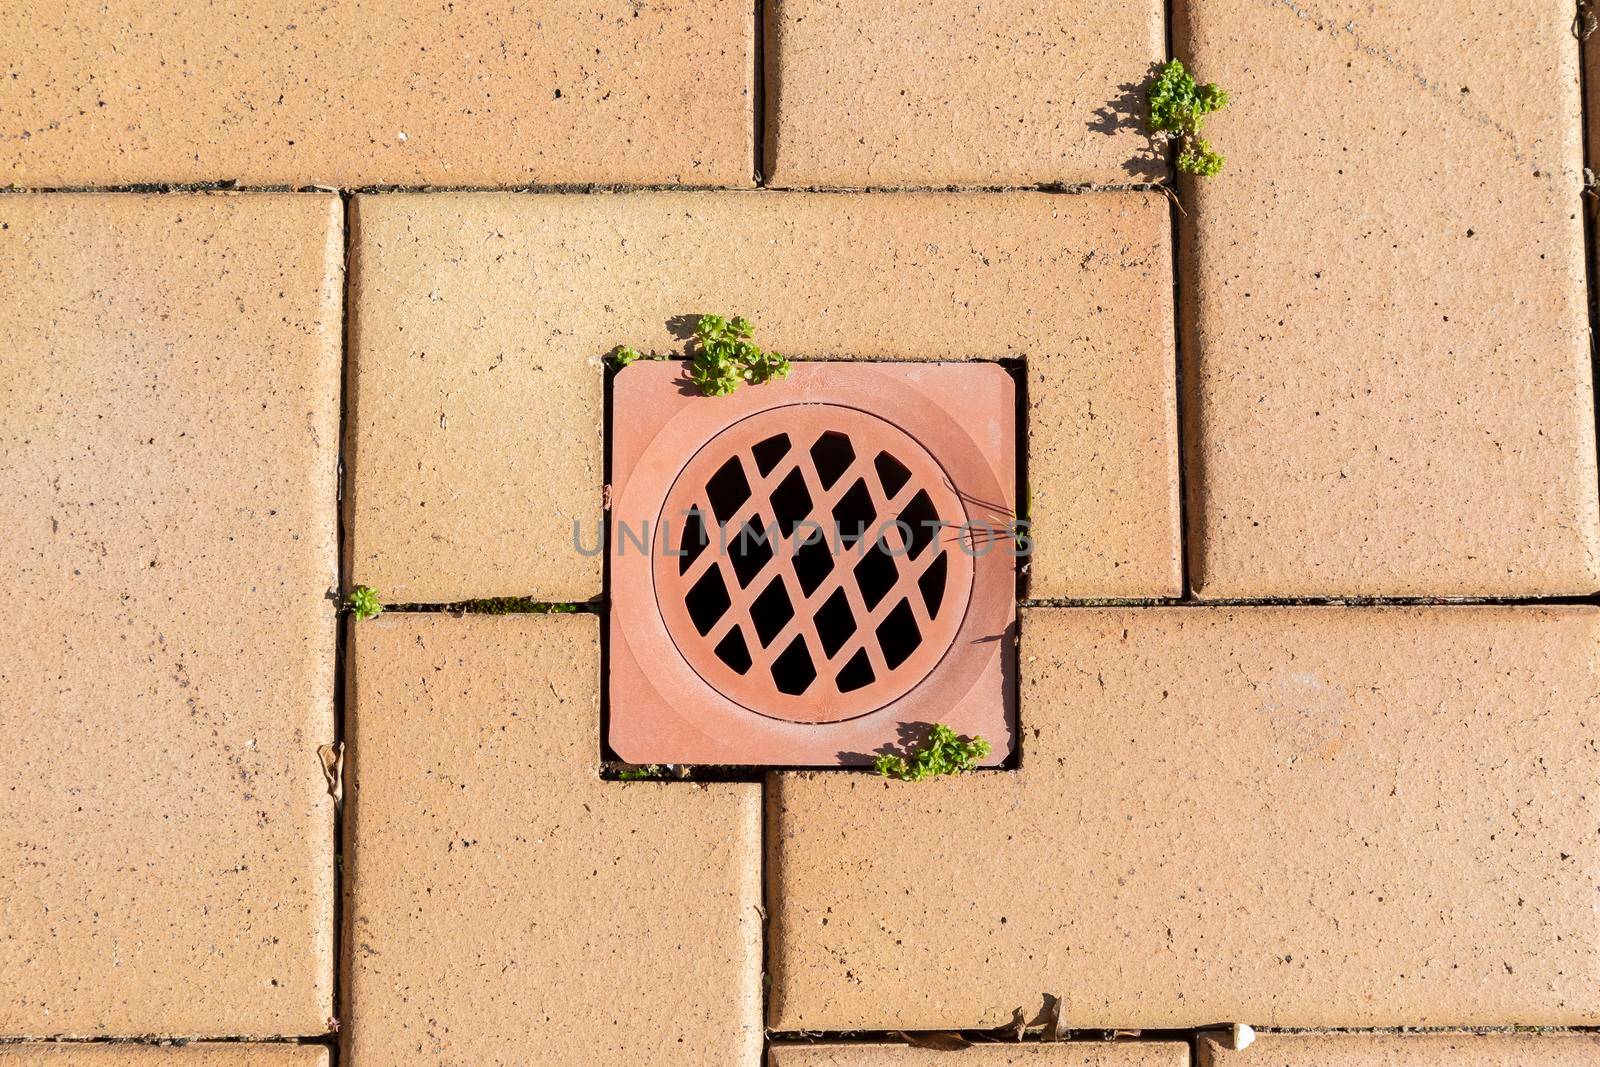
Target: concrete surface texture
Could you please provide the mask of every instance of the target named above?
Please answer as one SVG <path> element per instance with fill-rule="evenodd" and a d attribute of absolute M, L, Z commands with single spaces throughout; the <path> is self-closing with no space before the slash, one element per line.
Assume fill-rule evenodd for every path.
<path fill-rule="evenodd" d="M 1600 474 L 1596 471 L 1593 218 L 1600 146 L 1600 18 L 1571 0 L 619 0 L 619 3 L 13 3 L 0 13 L 0 1064 L 307 1067 L 665 1062 L 739 1067 L 1567 1067 L 1597 1060 Z M 923 601 L 925 634 L 948 650 L 880 710 L 896 728 L 843 758 L 817 739 L 854 718 L 842 702 L 759 723 L 775 745 L 734 758 L 719 703 L 684 699 L 670 728 L 628 732 L 650 716 L 639 694 L 714 675 L 704 693 L 755 692 L 741 671 L 768 670 L 779 651 L 691 646 L 697 586 L 655 581 L 654 562 L 622 582 L 604 547 L 639 438 L 684 410 L 735 424 L 830 365 L 888 364 L 895 381 L 941 377 L 947 364 L 1004 386 L 948 395 L 948 418 L 979 435 L 1015 443 L 994 494 L 973 494 L 968 455 L 918 432 L 917 411 L 886 386 L 832 397 L 921 447 L 915 468 L 950 514 L 1015 513 L 1033 549 L 980 591 L 979 566 Z M 1172 57 L 1230 101 L 1205 121 L 1222 170 L 1202 179 L 1148 125 L 1146 91 Z M 713 364 L 701 316 L 742 316 L 784 385 L 761 384 L 753 364 L 730 397 L 705 397 L 690 376 Z M 619 345 L 668 361 L 628 372 L 661 380 L 670 402 L 620 404 Z M 930 605 L 999 605 L 993 634 L 935 622 Z M 985 677 L 982 709 L 948 690 L 968 656 L 1015 669 Z M 707 446 L 690 438 L 654 471 L 646 513 Z M 938 717 L 909 711 L 956 705 L 951 747 L 916 762 Z M 885 770 L 988 764 L 926 781 L 886 780 Z M 345 599 L 359 585 L 388 609 L 358 620 Z"/>

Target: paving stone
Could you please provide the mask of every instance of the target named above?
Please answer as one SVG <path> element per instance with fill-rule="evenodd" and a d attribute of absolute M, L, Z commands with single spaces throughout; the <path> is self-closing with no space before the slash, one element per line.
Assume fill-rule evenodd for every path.
<path fill-rule="evenodd" d="M 1246 1050 L 1234 1051 L 1203 1034 L 1197 1044 L 1200 1067 L 1588 1067 L 1600 1060 L 1600 1037 L 1590 1034 L 1415 1034 L 1261 1034 Z"/>
<path fill-rule="evenodd" d="M 1188 1044 L 1178 1042 L 1085 1042 L 1077 1043 L 977 1044 L 962 1049 L 962 1067 L 1187 1067 L 1190 1061 Z M 950 1062 L 949 1052 L 915 1048 L 904 1043 L 884 1044 L 821 1042 L 813 1044 L 771 1045 L 768 1056 L 769 1067 L 936 1067 Z"/>
<path fill-rule="evenodd" d="M 1017 1009 L 1037 1020 L 1044 992 L 1060 996 L 1062 1024 L 1088 1028 L 1195 1027 L 1233 1018 L 1275 1027 L 1565 1025 L 1593 1020 L 1600 1005 L 1592 977 L 1600 936 L 1592 906 L 1600 853 L 1594 836 L 1598 612 L 1591 608 L 1457 608 L 1253 608 L 1033 609 L 1021 621 L 1021 770 L 914 784 L 818 773 L 772 775 L 768 791 L 769 1023 L 775 1030 L 922 1029 L 1005 1025 Z"/>
<path fill-rule="evenodd" d="M 283 1044 L 206 1043 L 200 1042 L 181 1046 L 87 1043 L 27 1043 L 0 1047 L 0 1065 L 7 1067 L 185 1067 L 328 1067 L 329 1049 L 320 1046 Z"/>
<path fill-rule="evenodd" d="M 918 3 L 855 4 L 834 0 L 784 0 L 766 5 L 765 53 L 767 166 L 776 185 L 839 187 L 1123 183 L 1164 179 L 1169 169 L 1142 129 L 1143 87 L 1166 46 L 1164 6 L 1152 0 L 1113 4 L 1047 4 L 1026 0 L 976 4 L 946 0 Z"/>
<path fill-rule="evenodd" d="M 1184 347 L 1193 583 L 1204 596 L 1578 594 L 1600 588 L 1600 533 L 1582 207 L 1581 115 L 1572 5 L 1564 0 L 1524 0 L 1494 5 L 1467 0 L 1404 8 L 1349 0 L 1191 0 L 1179 28 L 1199 74 L 1228 88 L 1234 101 L 1207 126 L 1227 169 L 1185 191 L 1183 301 L 1193 312 Z"/>
<path fill-rule="evenodd" d="M 601 520 L 603 356 L 621 343 L 681 354 L 684 317 L 713 310 L 750 316 L 761 342 L 797 358 L 967 359 L 1027 357 L 1032 497 L 1038 551 L 1033 563 L 1034 596 L 1145 596 L 1180 591 L 1168 206 L 1155 195 L 666 193 L 389 195 L 357 198 L 353 299 L 354 400 L 346 487 L 354 580 L 375 586 L 391 601 L 442 601 L 499 594 L 582 600 L 600 593 L 601 562 L 573 551 L 574 519 L 588 547 Z"/>
<path fill-rule="evenodd" d="M 253 5 L 114 5 L 62 0 L 49 4 L 12 5 L 0 18 L 0 126 L 9 132 L 0 155 L 0 184 L 40 187 L 235 180 L 247 185 L 514 185 L 574 182 L 750 185 L 754 169 L 754 15 L 747 1 L 689 0 L 627 5 L 595 1 L 535 6 L 499 0 L 473 5 L 351 5 L 281 0 L 265 10 Z"/>
<path fill-rule="evenodd" d="M 608 1062 L 755 1063 L 761 1047 L 760 787 L 750 783 L 610 782 L 599 780 L 599 627 L 597 616 L 390 614 L 353 627 L 354 696 L 347 763 L 345 1005 L 346 1056 L 355 1063 L 552 1064 Z"/>
<path fill-rule="evenodd" d="M 13 195 L 0 197 L 0 381 L 0 524 L 11 533 L 0 552 L 9 606 L 1 623 L 0 780 L 7 783 L 0 819 L 6 882 L 0 898 L 0 1036 L 307 1035 L 325 1031 L 332 1008 L 333 813 L 316 748 L 332 739 L 337 565 L 335 508 L 343 243 L 340 200 L 332 195 Z"/>

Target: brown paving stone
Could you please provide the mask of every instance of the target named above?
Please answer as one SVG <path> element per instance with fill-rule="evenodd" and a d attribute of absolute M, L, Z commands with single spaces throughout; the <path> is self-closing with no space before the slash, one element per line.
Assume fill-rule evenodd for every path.
<path fill-rule="evenodd" d="M 906 785 L 855 775 L 777 774 L 768 781 L 769 1022 L 775 1029 L 926 1028 L 1004 1025 L 1019 1007 L 1035 1018 L 1044 992 L 1061 996 L 1063 1024 L 1087 1028 L 1194 1026 L 1235 1018 L 1266 1026 L 1557 1025 L 1592 1021 L 1600 1006 L 1592 976 L 1600 937 L 1592 905 L 1597 873 L 1594 691 L 1600 613 L 1590 608 L 1306 608 L 1036 609 L 1022 618 L 1021 771 Z"/>
<path fill-rule="evenodd" d="M 765 4 L 766 162 L 777 185 L 839 187 L 1123 183 L 1164 178 L 1169 169 L 1140 127 L 1142 86 L 1154 61 L 1166 51 L 1164 7 L 1158 0 L 1105 4 L 1003 0 L 979 5 L 955 0 L 862 4 L 832 0 L 782 0 Z"/>
<path fill-rule="evenodd" d="M 1188 1044 L 1176 1042 L 1083 1043 L 975 1044 L 962 1050 L 961 1067 L 1187 1067 L 1190 1061 Z M 918 1049 L 905 1044 L 819 1043 L 813 1044 L 773 1045 L 768 1052 L 768 1067 L 938 1067 L 952 1062 L 948 1051 Z"/>
<path fill-rule="evenodd" d="M 190 2 L 156 5 L 61 0 L 9 6 L 0 23 L 0 127 L 8 131 L 0 157 L 0 184 L 40 187 L 235 180 L 247 185 L 512 185 L 571 182 L 750 184 L 754 168 L 754 16 L 749 3 L 732 0 L 670 0 L 635 5 L 593 2 L 532 6 L 499 0 L 473 5 L 355 5 L 286 0 L 221 8 Z"/>
<path fill-rule="evenodd" d="M 1600 1060 L 1600 1037 L 1592 1034 L 1263 1034 L 1245 1050 L 1235 1051 L 1203 1034 L 1197 1043 L 1199 1067 L 1590 1067 Z"/>
<path fill-rule="evenodd" d="M 353 580 L 376 586 L 392 601 L 433 601 L 506 594 L 582 600 L 600 592 L 600 563 L 572 551 L 572 520 L 581 521 L 588 545 L 601 518 L 601 358 L 619 343 L 681 353 L 668 320 L 714 310 L 751 316 L 761 342 L 797 358 L 957 359 L 1027 357 L 1032 499 L 1039 548 L 1032 571 L 1034 596 L 1147 596 L 1180 591 L 1168 211 L 1165 200 L 1148 194 L 751 194 L 393 195 L 358 198 L 354 269 L 354 394 L 348 487 Z"/>
<path fill-rule="evenodd" d="M 279 1044 L 202 1043 L 179 1046 L 159 1046 L 132 1044 L 64 1043 L 57 1044 L 35 1043 L 0 1047 L 0 1064 L 4 1067 L 170 1067 L 327 1067 L 330 1061 L 328 1049 L 320 1046 Z"/>
<path fill-rule="evenodd" d="M 333 812 L 316 750 L 333 736 L 336 451 L 343 246 L 340 200 L 330 195 L 283 195 L 14 195 L 0 198 L 0 381 L 1 526 L 12 532 L 0 556 L 7 579 L 0 673 L 0 780 L 7 783 L 0 819 L 6 875 L 0 909 L 0 1036 L 319 1034 L 332 1011 Z"/>
<path fill-rule="evenodd" d="M 760 788 L 748 783 L 608 782 L 599 780 L 599 625 L 595 615 L 452 616 L 436 613 L 382 616 L 353 627 L 354 697 L 347 768 L 345 1008 L 347 1055 L 357 1064 L 755 1063 L 761 1046 Z"/>
<path fill-rule="evenodd" d="M 1200 75 L 1229 89 L 1234 101 L 1207 129 L 1229 161 L 1222 174 L 1186 190 L 1184 304 L 1192 310 L 1185 373 L 1193 580 L 1201 595 L 1534 595 L 1588 592 L 1600 587 L 1600 534 L 1581 205 L 1581 126 L 1572 4 L 1559 0 L 1374 7 L 1362 0 L 1188 0 L 1177 26 Z"/>

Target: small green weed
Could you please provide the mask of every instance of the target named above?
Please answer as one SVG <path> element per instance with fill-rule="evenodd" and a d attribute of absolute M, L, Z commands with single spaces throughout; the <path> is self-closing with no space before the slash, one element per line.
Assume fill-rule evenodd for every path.
<path fill-rule="evenodd" d="M 1177 168 L 1181 172 L 1204 176 L 1216 175 L 1222 168 L 1225 160 L 1201 135 L 1205 116 L 1228 104 L 1228 94 L 1214 83 L 1198 84 L 1180 61 L 1173 59 L 1164 66 L 1148 93 L 1149 123 L 1153 132 L 1165 134 L 1168 140 L 1178 142 Z"/>
<path fill-rule="evenodd" d="M 764 350 L 752 341 L 753 327 L 748 320 L 740 316 L 728 318 L 707 313 L 699 317 L 688 347 L 690 381 L 706 396 L 724 396 L 730 394 L 742 383 L 761 384 L 776 378 L 786 377 L 791 369 L 790 361 L 781 354 Z M 615 367 L 622 368 L 640 360 L 669 358 L 653 354 L 647 355 L 630 346 L 620 345 L 608 356 Z"/>
<path fill-rule="evenodd" d="M 788 359 L 777 353 L 763 350 L 752 341 L 753 329 L 749 321 L 741 316 L 702 315 L 698 320 L 692 345 L 689 373 L 692 382 L 707 396 L 729 395 L 743 382 L 758 384 L 787 376 L 791 369 Z"/>
<path fill-rule="evenodd" d="M 618 773 L 618 777 L 624 781 L 648 780 L 659 777 L 661 773 L 661 766 L 652 764 L 623 768 Z"/>
<path fill-rule="evenodd" d="M 364 621 L 380 614 L 385 610 L 376 590 L 364 585 L 359 585 L 352 589 L 347 597 L 346 606 L 353 614 L 358 621 Z"/>
<path fill-rule="evenodd" d="M 610 354 L 610 359 L 615 366 L 620 369 L 640 360 L 663 360 L 669 357 L 651 354 L 647 355 L 630 346 L 620 345 Z"/>
<path fill-rule="evenodd" d="M 965 741 L 958 737 L 951 728 L 943 724 L 934 724 L 925 743 L 908 757 L 891 754 L 880 755 L 875 762 L 875 769 L 879 775 L 904 781 L 918 781 L 944 775 L 964 774 L 975 769 L 978 762 L 992 751 L 989 742 L 980 737 Z"/>

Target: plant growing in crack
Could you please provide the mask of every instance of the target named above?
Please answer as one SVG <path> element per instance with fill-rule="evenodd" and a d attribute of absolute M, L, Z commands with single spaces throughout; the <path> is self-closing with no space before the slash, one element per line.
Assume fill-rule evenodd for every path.
<path fill-rule="evenodd" d="M 879 775 L 904 781 L 918 781 L 939 776 L 964 774 L 976 769 L 977 763 L 992 751 L 989 742 L 977 736 L 965 741 L 948 726 L 936 723 L 932 727 L 924 744 L 906 756 L 889 753 L 879 755 L 874 764 Z"/>
<path fill-rule="evenodd" d="M 646 359 L 663 360 L 669 357 L 651 354 L 647 355 L 630 346 L 618 345 L 610 355 L 611 362 L 619 369 L 627 366 L 637 361 Z"/>
<path fill-rule="evenodd" d="M 376 590 L 368 586 L 358 585 L 351 590 L 346 600 L 346 607 L 358 621 L 364 621 L 380 614 L 384 611 L 384 607 Z"/>
<path fill-rule="evenodd" d="M 748 320 L 740 316 L 725 319 L 717 315 L 701 315 L 696 327 L 689 371 L 691 379 L 704 395 L 713 396 L 728 395 L 745 381 L 758 385 L 776 378 L 786 377 L 790 371 L 790 362 L 779 353 L 763 350 L 752 341 L 753 329 Z"/>
<path fill-rule="evenodd" d="M 650 764 L 623 768 L 617 772 L 620 780 L 627 781 L 649 780 L 661 777 L 662 769 L 659 765 Z"/>
<path fill-rule="evenodd" d="M 726 396 L 746 382 L 756 385 L 787 376 L 791 368 L 790 361 L 779 353 L 763 349 L 753 342 L 753 324 L 741 316 L 727 317 L 708 314 L 699 316 L 688 347 L 690 380 L 705 396 Z M 667 357 L 642 354 L 638 349 L 623 345 L 613 351 L 610 358 L 619 369 L 642 359 L 662 359 Z"/>
<path fill-rule="evenodd" d="M 1199 84 L 1179 60 L 1173 59 L 1164 65 L 1148 92 L 1149 122 L 1152 133 L 1162 134 L 1179 145 L 1176 166 L 1180 172 L 1203 176 L 1216 175 L 1224 166 L 1224 159 L 1201 135 L 1205 117 L 1227 105 L 1229 99 L 1226 92 L 1213 83 Z"/>

